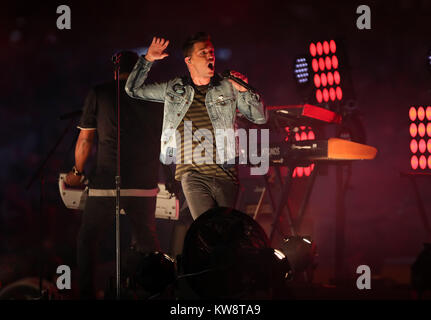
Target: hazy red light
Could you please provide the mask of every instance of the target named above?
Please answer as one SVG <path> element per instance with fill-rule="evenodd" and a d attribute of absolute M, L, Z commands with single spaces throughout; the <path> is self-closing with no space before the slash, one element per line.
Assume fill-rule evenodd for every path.
<path fill-rule="evenodd" d="M 325 102 L 328 102 L 329 100 L 329 93 L 327 88 L 324 88 L 323 91 L 323 98 Z"/>
<path fill-rule="evenodd" d="M 317 52 L 318 55 L 322 55 L 323 53 L 323 48 L 321 42 L 318 42 L 316 46 Z"/>
<path fill-rule="evenodd" d="M 431 106 L 428 106 L 426 109 L 426 116 L 429 121 L 431 121 Z"/>
<path fill-rule="evenodd" d="M 431 156 L 429 156 L 428 159 L 428 168 L 431 169 Z"/>
<path fill-rule="evenodd" d="M 325 63 L 326 69 L 330 70 L 332 66 L 331 60 L 328 55 L 325 59 Z"/>
<path fill-rule="evenodd" d="M 427 131 L 426 129 L 428 137 L 431 137 L 431 122 L 427 124 Z"/>
<path fill-rule="evenodd" d="M 429 139 L 427 143 L 427 149 L 430 154 L 431 152 L 431 139 Z"/>
<path fill-rule="evenodd" d="M 415 121 L 416 119 L 417 114 L 416 109 L 415 107 L 411 107 L 409 111 L 409 117 L 411 121 Z"/>
<path fill-rule="evenodd" d="M 335 71 L 334 74 L 334 80 L 335 84 L 338 84 L 336 85 L 340 84 L 340 75 L 338 71 Z"/>
<path fill-rule="evenodd" d="M 410 149 L 412 153 L 416 153 L 418 149 L 418 144 L 416 140 L 414 139 L 412 139 L 410 143 Z"/>
<path fill-rule="evenodd" d="M 419 120 L 422 121 L 424 120 L 425 116 L 425 111 L 423 107 L 422 106 L 418 108 L 417 115 Z"/>
<path fill-rule="evenodd" d="M 308 136 L 308 140 L 314 140 L 315 139 L 315 135 L 313 131 L 309 131 Z"/>
<path fill-rule="evenodd" d="M 312 68 L 314 72 L 317 72 L 319 67 L 317 59 L 313 59 L 312 62 Z"/>
<path fill-rule="evenodd" d="M 305 167 L 304 170 L 305 177 L 306 175 L 307 177 L 310 176 L 311 171 L 310 167 Z"/>
<path fill-rule="evenodd" d="M 425 153 L 426 149 L 426 144 L 424 139 L 421 139 L 419 142 L 419 149 L 420 153 Z"/>
<path fill-rule="evenodd" d="M 425 135 L 426 130 L 425 127 L 424 123 L 420 123 L 418 127 L 418 132 L 420 136 L 420 137 L 424 137 Z"/>
<path fill-rule="evenodd" d="M 330 99 L 331 101 L 335 101 L 336 97 L 336 93 L 334 88 L 331 87 L 329 90 Z"/>
<path fill-rule="evenodd" d="M 317 103 L 321 103 L 323 98 L 322 93 L 320 89 L 319 89 L 317 90 L 316 91 L 316 100 L 319 102 Z"/>
<path fill-rule="evenodd" d="M 297 174 L 297 168 L 295 168 L 293 172 L 292 177 L 295 178 Z"/>
<path fill-rule="evenodd" d="M 411 166 L 413 170 L 416 170 L 418 167 L 418 160 L 417 156 L 413 155 L 411 158 Z"/>
<path fill-rule="evenodd" d="M 316 54 L 316 47 L 314 43 L 311 43 L 309 48 L 310 52 L 310 54 L 314 57 Z"/>
<path fill-rule="evenodd" d="M 332 67 L 335 69 L 337 69 L 339 65 L 337 56 L 333 55 L 335 56 L 332 56 Z"/>
<path fill-rule="evenodd" d="M 419 165 L 421 169 L 425 169 L 427 165 L 427 160 L 425 156 L 423 155 L 421 155 L 419 159 Z"/>
<path fill-rule="evenodd" d="M 323 46 L 323 50 L 325 54 L 329 54 L 329 49 L 330 51 L 329 44 L 327 41 L 324 41 Z"/>
<path fill-rule="evenodd" d="M 321 83 L 323 87 L 327 86 L 327 78 L 325 73 L 322 73 L 321 76 Z"/>
<path fill-rule="evenodd" d="M 302 132 L 301 135 L 301 141 L 307 140 L 308 137 L 306 132 Z"/>
<path fill-rule="evenodd" d="M 321 84 L 320 76 L 317 74 L 315 74 L 314 77 L 314 83 L 317 88 L 319 88 Z"/>
<path fill-rule="evenodd" d="M 410 132 L 411 137 L 414 137 L 412 138 L 416 137 L 417 133 L 417 125 L 415 123 L 411 123 L 409 130 Z"/>
<path fill-rule="evenodd" d="M 336 51 L 336 44 L 334 40 L 331 40 L 329 44 L 330 46 L 330 51 L 333 53 L 337 52 Z"/>
<path fill-rule="evenodd" d="M 304 172 L 304 168 L 302 167 L 298 167 L 296 168 L 297 170 L 297 175 L 298 177 L 302 177 Z"/>
<path fill-rule="evenodd" d="M 296 133 L 295 136 L 295 140 L 297 141 L 301 141 L 301 137 L 299 133 Z"/>
<path fill-rule="evenodd" d="M 323 58 L 321 58 L 323 57 L 319 58 L 319 67 L 322 72 L 325 68 L 325 63 Z"/>
<path fill-rule="evenodd" d="M 342 100 L 343 95 L 342 90 L 340 87 L 337 87 L 336 90 L 336 95 L 338 100 Z"/>
<path fill-rule="evenodd" d="M 328 72 L 327 77 L 328 83 L 331 87 L 332 86 L 334 82 L 334 78 L 332 72 Z"/>

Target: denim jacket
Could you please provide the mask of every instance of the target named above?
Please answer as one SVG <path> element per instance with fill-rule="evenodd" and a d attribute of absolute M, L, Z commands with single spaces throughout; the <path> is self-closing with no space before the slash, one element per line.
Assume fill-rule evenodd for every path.
<path fill-rule="evenodd" d="M 164 114 L 161 139 L 161 151 L 160 158 L 161 162 L 167 164 L 175 162 L 177 143 L 175 132 L 188 110 L 194 98 L 194 89 L 188 79 L 179 77 L 163 83 L 145 84 L 152 62 L 146 61 L 145 56 L 141 56 L 128 78 L 125 89 L 130 97 L 148 101 L 164 103 Z M 247 91 L 243 92 L 236 90 L 228 80 L 216 75 L 211 79 L 205 99 L 205 104 L 216 135 L 219 130 L 234 129 L 236 114 L 236 108 L 250 121 L 257 124 L 264 124 L 267 120 L 267 112 L 259 94 Z M 223 156 L 222 162 L 229 163 L 239 154 L 234 141 L 228 140 L 224 143 L 219 142 L 216 136 L 215 142 L 218 154 Z"/>

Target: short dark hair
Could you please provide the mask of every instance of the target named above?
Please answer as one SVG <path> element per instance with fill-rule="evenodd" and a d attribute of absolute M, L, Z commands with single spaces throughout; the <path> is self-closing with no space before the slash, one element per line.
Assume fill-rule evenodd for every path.
<path fill-rule="evenodd" d="M 183 46 L 182 50 L 183 50 L 184 57 L 187 57 L 191 55 L 191 52 L 195 43 L 202 42 L 211 41 L 210 35 L 204 32 L 199 32 L 195 34 L 188 37 L 184 43 Z"/>

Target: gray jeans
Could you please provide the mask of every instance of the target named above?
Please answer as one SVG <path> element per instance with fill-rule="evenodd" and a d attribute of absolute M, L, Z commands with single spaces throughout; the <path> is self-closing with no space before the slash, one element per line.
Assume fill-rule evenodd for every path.
<path fill-rule="evenodd" d="M 182 188 L 193 219 L 196 220 L 201 214 L 214 207 L 227 207 L 234 208 L 238 191 L 239 185 L 232 181 L 202 174 L 196 171 L 189 171 L 184 173 L 181 179 Z"/>

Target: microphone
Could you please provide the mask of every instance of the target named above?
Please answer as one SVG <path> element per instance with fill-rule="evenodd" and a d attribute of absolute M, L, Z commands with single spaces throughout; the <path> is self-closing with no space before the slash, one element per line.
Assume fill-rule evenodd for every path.
<path fill-rule="evenodd" d="M 244 87 L 248 90 L 254 93 L 257 93 L 257 90 L 241 79 L 234 76 L 230 74 L 231 70 L 226 70 L 220 75 L 224 78 L 227 78 L 232 80 Z"/>
<path fill-rule="evenodd" d="M 121 54 L 122 53 L 116 53 L 118 54 L 114 54 L 111 58 L 111 59 L 114 64 L 118 64 L 120 62 Z"/>

